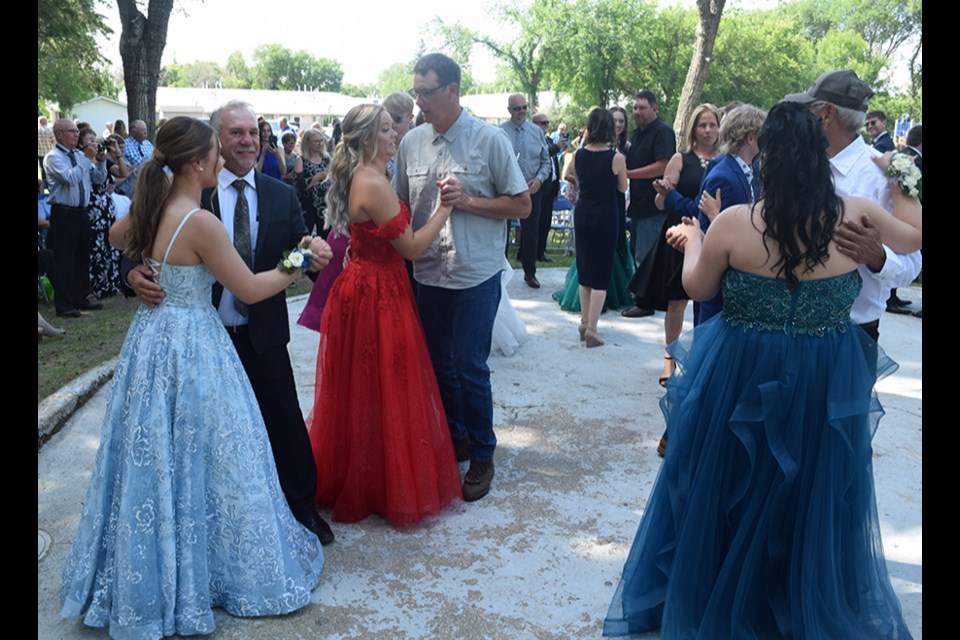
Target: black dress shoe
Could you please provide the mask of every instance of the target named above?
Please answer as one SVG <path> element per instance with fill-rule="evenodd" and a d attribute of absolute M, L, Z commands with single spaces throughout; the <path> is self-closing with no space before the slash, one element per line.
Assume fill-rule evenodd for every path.
<path fill-rule="evenodd" d="M 323 546 L 329 545 L 335 541 L 335 536 L 331 528 L 322 516 L 313 509 L 311 512 L 301 517 L 297 518 L 305 527 L 315 534 Z"/>
<path fill-rule="evenodd" d="M 541 262 L 548 263 L 552 262 L 551 258 L 545 255 L 541 256 L 536 259 Z"/>
<path fill-rule="evenodd" d="M 904 307 L 888 303 L 886 307 L 886 311 L 894 314 L 901 315 L 909 315 L 910 311 Z"/>
<path fill-rule="evenodd" d="M 75 309 L 69 309 L 65 310 L 56 312 L 56 316 L 66 318 L 78 318 L 82 315 L 79 310 Z"/>
<path fill-rule="evenodd" d="M 87 301 L 77 306 L 81 310 L 85 310 L 89 311 L 96 310 L 101 310 L 105 307 L 102 303 L 98 302 L 91 302 Z"/>
<path fill-rule="evenodd" d="M 621 312 L 621 316 L 629 318 L 639 318 L 654 315 L 655 311 L 651 309 L 643 309 L 635 305 L 634 305 Z"/>
<path fill-rule="evenodd" d="M 892 304 L 896 306 L 903 307 L 910 306 L 912 303 L 912 301 L 900 299 L 898 296 L 894 295 L 888 299 L 888 305 Z"/>
<path fill-rule="evenodd" d="M 539 289 L 541 285 L 535 275 L 530 274 L 524 276 L 524 282 L 531 288 L 535 289 Z"/>

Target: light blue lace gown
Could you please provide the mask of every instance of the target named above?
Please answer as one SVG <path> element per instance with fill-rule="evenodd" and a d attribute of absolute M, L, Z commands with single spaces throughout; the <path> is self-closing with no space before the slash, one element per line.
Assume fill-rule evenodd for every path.
<path fill-rule="evenodd" d="M 218 606 L 239 617 L 283 614 L 305 606 L 322 570 L 323 554 L 317 538 L 294 519 L 281 492 L 271 449 L 256 399 L 233 346 L 210 300 L 214 279 L 205 265 L 179 266 L 164 263 L 157 268 L 166 298 L 154 310 L 142 306 L 135 316 L 118 359 L 104 419 L 101 440 L 75 540 L 62 568 L 62 616 L 81 617 L 88 626 L 107 627 L 115 640 L 155 639 L 174 634 L 208 634 L 216 628 L 211 608 Z"/>
<path fill-rule="evenodd" d="M 869 337 L 849 321 L 850 308 L 862 285 L 857 271 L 789 287 L 786 282 L 730 269 L 723 278 L 724 311 L 668 347 L 679 365 L 662 403 L 671 439 L 665 459 L 648 502 L 604 626 L 604 635 L 618 636 L 661 628 L 662 638 L 745 639 L 901 639 L 910 637 L 888 577 L 880 537 L 871 460 L 871 440 L 882 411 L 873 389 L 876 378 L 896 368 Z"/>

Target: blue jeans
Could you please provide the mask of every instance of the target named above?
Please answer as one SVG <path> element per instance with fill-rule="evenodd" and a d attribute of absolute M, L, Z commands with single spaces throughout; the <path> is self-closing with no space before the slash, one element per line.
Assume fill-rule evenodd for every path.
<path fill-rule="evenodd" d="M 452 437 L 457 441 L 470 436 L 469 457 L 481 463 L 491 460 L 496 446 L 496 437 L 493 430 L 493 406 L 490 373 L 487 362 L 490 352 L 493 326 L 501 295 L 501 277 L 498 273 L 485 282 L 468 289 L 448 289 L 420 284 L 418 298 L 421 320 Z"/>
<path fill-rule="evenodd" d="M 658 242 L 661 229 L 666 219 L 666 213 L 640 218 L 633 218 L 629 219 L 630 239 L 630 245 L 635 258 L 635 265 L 639 266 L 647 255 Z"/>

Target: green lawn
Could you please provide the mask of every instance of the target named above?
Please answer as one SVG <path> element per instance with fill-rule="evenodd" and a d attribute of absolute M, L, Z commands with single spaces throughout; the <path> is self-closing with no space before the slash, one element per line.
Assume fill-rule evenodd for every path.
<path fill-rule="evenodd" d="M 91 368 L 115 357 L 119 352 L 134 314 L 139 305 L 139 300 L 115 296 L 103 300 L 104 310 L 83 312 L 83 316 L 77 319 L 57 318 L 52 303 L 39 302 L 38 311 L 53 325 L 65 329 L 66 333 L 54 338 L 44 338 L 38 345 L 38 403 L 67 383 Z M 287 290 L 288 298 L 310 292 L 310 281 L 302 276 L 293 288 Z"/>
<path fill-rule="evenodd" d="M 52 303 L 42 302 L 38 303 L 38 310 L 54 326 L 66 329 L 66 333 L 56 338 L 46 338 L 38 344 L 38 403 L 61 387 L 89 369 L 113 358 L 119 353 L 130 322 L 139 304 L 137 300 L 115 296 L 102 301 L 105 308 L 101 311 L 85 312 L 80 319 L 57 319 Z M 548 263 L 537 263 L 540 268 L 554 267 L 568 268 L 575 258 L 571 255 L 566 255 L 565 244 L 551 232 L 547 253 L 552 261 Z M 307 278 L 300 277 L 294 287 L 287 290 L 288 297 L 309 293 L 311 284 Z M 510 246 L 509 261 L 515 269 L 522 271 L 522 267 L 516 259 L 516 246 Z"/>

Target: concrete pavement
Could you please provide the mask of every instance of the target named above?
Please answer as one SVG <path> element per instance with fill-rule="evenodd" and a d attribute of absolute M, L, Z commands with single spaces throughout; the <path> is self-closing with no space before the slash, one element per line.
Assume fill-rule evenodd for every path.
<path fill-rule="evenodd" d="M 333 524 L 338 542 L 326 548 L 326 566 L 309 607 L 283 618 L 240 619 L 218 612 L 216 640 L 339 638 L 548 639 L 596 638 L 660 463 L 654 451 L 662 429 L 657 378 L 662 362 L 662 316 L 627 320 L 615 312 L 604 314 L 600 327 L 608 345 L 587 351 L 577 341 L 578 316 L 560 311 L 549 295 L 563 284 L 564 269 L 542 269 L 537 273 L 544 288 L 531 291 L 518 276 L 510 284 L 509 293 L 531 336 L 513 357 L 491 356 L 497 431 L 496 475 L 491 495 L 476 503 L 460 506 L 413 531 L 398 532 L 376 516 L 354 525 Z M 878 386 L 886 412 L 873 442 L 879 513 L 888 566 L 914 638 L 922 638 L 922 319 L 884 314 L 880 343 L 902 367 Z M 97 447 L 108 385 L 78 409 L 38 453 L 38 614 L 38 639 L 107 638 L 106 632 L 59 619 L 59 568 L 73 538 Z M 289 301 L 292 331 L 291 350 L 304 414 L 311 408 L 318 335 L 294 324 L 305 298 Z M 902 288 L 899 293 L 921 305 L 921 290 Z"/>

